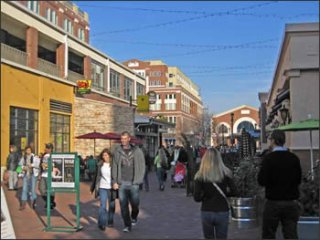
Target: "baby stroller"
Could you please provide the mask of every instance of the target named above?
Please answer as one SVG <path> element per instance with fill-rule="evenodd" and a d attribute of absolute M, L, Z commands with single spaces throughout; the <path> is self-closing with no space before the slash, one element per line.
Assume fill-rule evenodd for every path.
<path fill-rule="evenodd" d="M 180 186 L 180 188 L 183 188 L 185 186 L 186 168 L 185 164 L 181 163 L 182 162 L 177 162 L 176 166 L 175 167 L 175 173 L 173 177 L 172 187 L 175 187 Z"/>

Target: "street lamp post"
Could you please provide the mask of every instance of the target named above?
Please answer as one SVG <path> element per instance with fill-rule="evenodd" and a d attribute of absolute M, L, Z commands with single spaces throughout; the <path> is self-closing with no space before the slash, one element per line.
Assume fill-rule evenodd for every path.
<path fill-rule="evenodd" d="M 231 146 L 233 147 L 234 143 L 233 131 L 234 117 L 234 113 L 232 113 L 234 112 L 230 113 L 231 119 L 231 140 L 230 138 L 231 142 Z"/>
<path fill-rule="evenodd" d="M 225 125 L 223 123 L 222 126 L 222 145 L 224 149 L 224 129 Z"/>

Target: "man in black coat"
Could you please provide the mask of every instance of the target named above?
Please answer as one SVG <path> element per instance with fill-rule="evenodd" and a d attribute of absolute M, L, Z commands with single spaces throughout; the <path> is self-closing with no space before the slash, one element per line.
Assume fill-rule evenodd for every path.
<path fill-rule="evenodd" d="M 298 239 L 297 228 L 297 224 L 299 217 L 299 205 L 297 201 L 299 197 L 299 186 L 301 182 L 301 167 L 299 158 L 294 154 L 288 151 L 288 149 L 284 147 L 285 139 L 285 133 L 280 130 L 274 130 L 269 138 L 272 149 L 273 151 L 264 156 L 258 176 L 258 181 L 260 185 L 265 187 L 266 201 L 263 214 L 263 220 L 262 239 L 274 239 L 279 222 L 281 222 L 284 239 Z"/>

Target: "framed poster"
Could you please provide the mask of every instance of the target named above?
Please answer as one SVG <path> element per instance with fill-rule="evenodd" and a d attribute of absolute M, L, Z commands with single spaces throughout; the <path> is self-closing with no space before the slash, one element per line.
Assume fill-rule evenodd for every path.
<path fill-rule="evenodd" d="M 52 153 L 51 156 L 52 166 L 51 177 L 52 175 L 51 187 L 54 188 L 75 188 L 75 168 L 76 156 L 75 154 L 63 153 Z"/>

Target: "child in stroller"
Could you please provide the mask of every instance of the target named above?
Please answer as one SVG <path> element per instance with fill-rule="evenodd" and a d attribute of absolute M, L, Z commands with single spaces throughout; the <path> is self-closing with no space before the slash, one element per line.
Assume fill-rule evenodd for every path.
<path fill-rule="evenodd" d="M 175 167 L 175 173 L 173 178 L 173 182 L 171 187 L 177 187 L 179 184 L 180 188 L 183 188 L 185 186 L 186 168 L 185 164 L 178 161 Z"/>

